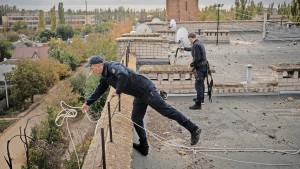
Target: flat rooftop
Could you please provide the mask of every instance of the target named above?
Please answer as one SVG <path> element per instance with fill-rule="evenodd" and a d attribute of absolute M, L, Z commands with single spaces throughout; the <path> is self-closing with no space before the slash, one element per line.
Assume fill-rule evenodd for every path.
<path fill-rule="evenodd" d="M 300 95 L 270 95 L 268 96 L 257 96 L 213 97 L 213 103 L 208 103 L 207 97 L 202 110 L 189 110 L 188 108 L 192 103 L 192 97 L 168 97 L 167 102 L 182 112 L 203 129 L 199 143 L 194 147 L 201 147 L 209 150 L 230 148 L 255 149 L 294 150 L 293 153 L 300 149 Z M 241 168 L 245 169 L 256 168 L 300 168 L 299 156 L 299 152 L 295 155 L 272 152 L 260 152 L 256 151 L 252 152 L 232 152 L 228 151 L 220 152 L 211 152 L 207 151 L 201 152 L 196 151 L 194 155 L 192 151 L 177 150 L 172 147 L 168 147 L 164 141 L 158 141 L 150 135 L 150 154 L 146 157 L 142 157 L 134 150 L 134 163 L 133 168 L 145 168 L 149 169 L 160 168 L 171 168 L 175 169 L 190 168 L 203 168 L 228 169 Z M 189 146 L 190 134 L 175 122 L 163 117 L 151 109 L 148 109 L 148 129 L 174 143 L 185 146 Z M 285 164 L 278 167 L 277 164 Z"/>
<path fill-rule="evenodd" d="M 167 146 L 166 142 L 171 142 L 178 145 L 189 146 L 190 134 L 175 122 L 162 116 L 151 108 L 148 109 L 147 116 L 147 129 L 165 138 L 167 140 L 158 140 L 149 135 L 150 145 L 150 153 L 148 157 L 143 157 L 134 150 L 133 159 L 133 168 L 140 169 L 144 168 L 151 169 L 165 168 L 180 169 L 197 169 L 204 168 L 225 169 L 279 168 L 283 168 L 296 169 L 300 168 L 299 156 L 300 142 L 300 94 L 288 95 L 269 93 L 272 95 L 247 95 L 225 96 L 212 96 L 213 102 L 209 104 L 207 96 L 202 110 L 190 110 L 187 108 L 193 104 L 192 97 L 168 97 L 167 102 L 172 106 L 181 111 L 197 124 L 203 129 L 199 143 L 195 147 L 199 150 L 199 147 L 210 151 L 194 151 L 177 149 L 171 146 Z M 299 50 L 299 43 L 280 40 L 275 42 L 262 40 L 262 33 L 251 33 L 239 32 L 241 33 L 230 33 L 230 44 L 205 44 L 208 59 L 211 65 L 213 65 L 216 72 L 213 74 L 214 84 L 235 84 L 240 83 L 246 80 L 246 72 L 248 63 L 253 65 L 252 73 L 253 81 L 258 82 L 271 82 L 272 70 L 267 67 L 272 64 L 291 63 L 300 63 Z M 233 152 L 229 151 L 217 152 L 213 152 L 214 149 L 227 149 L 229 148 L 251 149 L 257 151 L 249 152 Z M 258 152 L 263 149 L 284 150 L 291 150 L 290 153 L 297 153 L 295 154 L 279 153 L 274 151 L 262 152 Z M 188 65 L 191 60 L 191 56 L 185 57 L 179 57 L 177 62 Z M 176 49 L 177 45 L 171 46 Z"/>

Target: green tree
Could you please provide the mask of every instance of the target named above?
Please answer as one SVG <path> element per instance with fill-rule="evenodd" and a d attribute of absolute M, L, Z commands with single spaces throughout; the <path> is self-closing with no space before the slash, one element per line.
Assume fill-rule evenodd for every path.
<path fill-rule="evenodd" d="M 292 0 L 291 5 L 291 14 L 293 18 L 295 18 L 297 14 L 297 5 L 296 0 Z"/>
<path fill-rule="evenodd" d="M 22 29 L 26 29 L 27 27 L 27 23 L 23 21 L 16 21 L 12 26 L 13 31 L 17 32 L 18 30 Z"/>
<path fill-rule="evenodd" d="M 87 78 L 85 74 L 80 73 L 79 75 L 72 79 L 71 80 L 71 84 L 73 88 L 73 92 L 78 93 L 80 96 L 79 100 L 80 102 L 84 102 L 85 100 L 85 86 Z"/>
<path fill-rule="evenodd" d="M 31 165 L 32 168 L 37 169 L 41 168 L 46 169 L 60 168 L 61 161 L 61 156 L 64 152 L 66 148 L 64 145 L 65 144 L 65 140 L 63 137 L 63 132 L 55 123 L 56 116 L 54 112 L 54 109 L 48 106 L 46 111 L 48 115 L 46 121 L 44 121 L 40 126 L 32 128 L 32 134 L 31 138 L 33 138 L 30 143 L 30 151 L 29 158 Z M 27 166 L 22 166 L 22 168 L 26 168 L 27 169 Z"/>
<path fill-rule="evenodd" d="M 22 60 L 17 63 L 16 68 L 11 72 L 4 75 L 9 80 L 12 85 L 11 92 L 11 97 L 16 104 L 17 102 L 17 106 L 23 106 L 26 99 L 30 99 L 31 103 L 35 102 L 34 101 L 34 95 L 39 94 L 44 94 L 48 89 L 50 87 L 57 81 L 61 78 L 68 76 L 68 67 L 57 62 L 50 60 L 36 60 L 38 61 L 30 60 Z"/>
<path fill-rule="evenodd" d="M 59 20 L 59 24 L 65 24 L 64 11 L 63 4 L 61 1 L 58 6 L 58 10 Z"/>
<path fill-rule="evenodd" d="M 53 58 L 57 60 L 61 63 L 69 65 L 72 70 L 76 70 L 77 66 L 81 65 L 80 64 L 80 63 L 76 56 L 71 53 L 64 50 L 60 50 L 59 48 L 55 48 L 51 50 L 49 56 L 51 58 Z"/>
<path fill-rule="evenodd" d="M 264 11 L 263 3 L 261 2 L 260 1 L 257 5 L 256 11 L 257 9 L 257 14 L 262 15 L 263 15 Z"/>
<path fill-rule="evenodd" d="M 47 89 L 47 87 L 42 75 L 43 72 L 39 71 L 37 65 L 34 61 L 28 60 L 22 60 L 17 63 L 17 67 L 11 72 L 7 74 L 7 79 L 11 82 L 12 86 L 12 90 L 11 97 L 16 103 L 20 103 L 18 104 L 22 106 L 26 99 L 30 99 L 32 104 L 34 101 L 34 95 L 38 94 L 45 93 Z"/>
<path fill-rule="evenodd" d="M 11 56 L 11 43 L 5 38 L 0 38 L 0 61 L 1 63 L 4 59 L 5 58 L 9 59 Z"/>
<path fill-rule="evenodd" d="M 235 14 L 236 18 L 235 17 L 236 20 L 240 19 L 240 14 L 239 16 L 240 10 L 240 1 L 239 0 L 235 0 L 235 3 L 236 15 Z"/>
<path fill-rule="evenodd" d="M 51 38 L 55 38 L 56 36 L 55 32 L 53 31 L 51 31 L 47 29 L 43 30 L 39 35 L 39 39 L 40 38 L 42 42 L 46 42 L 50 40 Z"/>
<path fill-rule="evenodd" d="M 45 28 L 45 19 L 44 12 L 45 11 L 41 10 L 39 12 L 39 18 L 37 30 L 39 31 L 43 31 Z"/>
<path fill-rule="evenodd" d="M 92 26 L 90 25 L 85 25 L 84 28 L 83 26 L 81 31 L 83 35 L 86 35 L 92 32 Z"/>
<path fill-rule="evenodd" d="M 55 6 L 53 6 L 50 11 L 50 17 L 51 25 L 50 30 L 52 31 L 56 29 L 57 25 L 56 17 Z"/>
<path fill-rule="evenodd" d="M 72 38 L 74 34 L 74 30 L 72 26 L 70 25 L 59 25 L 56 30 L 56 34 L 58 38 L 63 38 L 61 39 L 65 41 L 68 40 L 70 38 Z"/>
<path fill-rule="evenodd" d="M 102 110 L 106 100 L 108 93 L 109 90 L 107 90 L 107 92 L 99 99 L 90 106 L 90 112 L 93 117 L 97 119 L 100 117 L 101 113 Z M 87 80 L 85 86 L 85 97 L 86 99 L 92 94 L 94 90 L 96 85 L 99 83 L 100 78 L 101 77 L 95 74 L 91 74 L 91 75 L 87 77 Z"/>
<path fill-rule="evenodd" d="M 267 17 L 269 19 L 272 14 L 273 9 L 274 5 L 274 2 L 270 4 L 269 5 Z"/>
<path fill-rule="evenodd" d="M 98 24 L 97 23 L 95 30 L 96 33 L 107 34 L 107 33 L 112 26 L 113 23 L 111 22 L 102 22 Z"/>

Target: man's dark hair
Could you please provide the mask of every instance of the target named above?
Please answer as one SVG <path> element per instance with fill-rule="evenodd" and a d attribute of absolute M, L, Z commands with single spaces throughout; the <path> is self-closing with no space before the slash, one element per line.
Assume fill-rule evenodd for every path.
<path fill-rule="evenodd" d="M 188 38 L 196 38 L 196 34 L 192 32 L 188 34 Z"/>

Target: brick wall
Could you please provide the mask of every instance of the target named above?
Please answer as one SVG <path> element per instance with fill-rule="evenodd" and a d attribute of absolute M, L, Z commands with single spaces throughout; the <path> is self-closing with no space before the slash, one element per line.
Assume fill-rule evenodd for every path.
<path fill-rule="evenodd" d="M 166 0 L 167 18 L 169 20 L 174 19 L 177 21 L 194 21 L 198 20 L 198 0 Z"/>
<path fill-rule="evenodd" d="M 188 66 L 176 65 L 145 65 L 141 67 L 140 68 L 139 73 L 140 73 L 152 80 L 152 81 L 156 86 L 158 90 L 163 90 L 168 93 L 196 93 L 194 85 L 195 83 L 195 79 L 194 74 Z"/>
<path fill-rule="evenodd" d="M 219 25 L 219 29 L 221 30 L 238 31 L 243 31 L 248 32 L 246 31 L 262 32 L 263 28 L 263 21 L 258 21 L 252 20 L 250 21 L 220 21 Z M 193 31 L 198 31 L 199 29 L 204 30 L 216 30 L 217 25 L 217 21 L 194 21 L 190 22 L 186 21 L 180 21 L 182 22 L 177 22 L 176 24 L 177 29 L 181 27 L 186 27 L 189 32 Z M 154 32 L 156 32 L 164 30 L 168 30 L 169 22 L 164 22 L 166 23 L 148 23 L 148 24 Z"/>
<path fill-rule="evenodd" d="M 273 80 L 277 82 L 278 84 L 278 90 L 281 91 L 293 91 L 300 90 L 300 64 L 289 64 L 285 63 L 287 64 L 282 64 L 270 65 L 269 68 L 272 69 L 272 74 Z"/>
<path fill-rule="evenodd" d="M 170 46 L 169 41 L 167 38 L 157 37 L 143 37 L 143 35 L 139 36 L 129 37 L 122 37 L 117 39 L 118 57 L 119 59 L 125 55 L 125 51 L 129 41 L 130 43 L 130 52 L 136 55 L 137 59 L 167 59 L 168 57 L 168 51 Z"/>

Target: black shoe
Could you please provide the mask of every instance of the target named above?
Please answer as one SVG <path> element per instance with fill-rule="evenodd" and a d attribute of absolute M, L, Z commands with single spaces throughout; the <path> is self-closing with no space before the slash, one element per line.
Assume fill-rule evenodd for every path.
<path fill-rule="evenodd" d="M 201 129 L 197 127 L 197 128 L 192 131 L 191 134 L 191 145 L 193 145 L 197 144 L 198 140 L 199 142 L 201 131 Z"/>
<path fill-rule="evenodd" d="M 194 105 L 189 107 L 189 109 L 193 110 L 202 109 L 201 104 L 199 104 L 195 103 Z"/>
<path fill-rule="evenodd" d="M 197 98 L 193 98 L 193 101 L 196 102 L 197 100 Z M 201 105 L 204 105 L 204 100 L 202 100 L 201 103 Z"/>
<path fill-rule="evenodd" d="M 135 143 L 133 143 L 133 148 L 140 152 L 143 156 L 147 156 L 149 151 L 149 147 L 147 144 L 146 146 Z"/>

